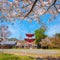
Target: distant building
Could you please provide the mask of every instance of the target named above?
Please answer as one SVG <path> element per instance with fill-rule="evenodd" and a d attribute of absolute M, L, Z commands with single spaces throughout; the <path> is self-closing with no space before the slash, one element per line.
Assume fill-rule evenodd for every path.
<path fill-rule="evenodd" d="M 29 48 L 29 46 L 30 44 L 32 48 L 36 48 L 36 44 L 34 42 L 30 43 L 24 40 L 19 40 L 18 42 L 17 40 L 16 48 Z"/>
<path fill-rule="evenodd" d="M 16 47 L 19 48 L 24 48 L 26 41 L 22 40 L 18 40 L 20 41 L 17 41 Z"/>
<path fill-rule="evenodd" d="M 12 48 L 18 43 L 15 41 L 3 41 L 1 42 L 0 43 L 0 48 L 5 48 L 3 49 Z"/>

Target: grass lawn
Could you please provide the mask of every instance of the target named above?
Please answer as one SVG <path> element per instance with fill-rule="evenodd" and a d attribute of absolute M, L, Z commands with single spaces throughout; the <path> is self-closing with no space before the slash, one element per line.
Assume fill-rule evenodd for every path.
<path fill-rule="evenodd" d="M 8 54 L 0 53 L 0 60 L 36 60 L 32 57 L 26 56 L 19 56 L 11 54 Z"/>
<path fill-rule="evenodd" d="M 53 60 L 51 59 L 57 60 L 55 59 L 60 60 L 60 57 L 56 58 L 52 57 L 53 56 L 48 56 L 44 58 L 40 58 L 40 57 L 35 58 L 28 56 L 24 56 L 18 55 L 20 56 L 17 55 L 4 53 L 0 53 L 0 60 Z"/>
<path fill-rule="evenodd" d="M 33 50 L 27 49 L 5 49 L 1 52 L 0 53 L 0 60 L 37 60 L 38 56 L 40 60 L 42 59 L 40 58 L 45 59 L 46 57 L 46 60 L 49 60 L 50 57 L 50 60 L 52 60 L 52 58 L 57 58 L 57 60 L 59 59 L 60 60 L 60 49 L 31 49 Z M 36 54 L 37 51 L 38 54 Z M 54 53 L 53 54 L 53 52 L 54 52 Z M 40 53 L 40 54 L 39 55 L 39 53 Z M 34 58 L 33 59 L 33 57 L 34 57 Z"/>

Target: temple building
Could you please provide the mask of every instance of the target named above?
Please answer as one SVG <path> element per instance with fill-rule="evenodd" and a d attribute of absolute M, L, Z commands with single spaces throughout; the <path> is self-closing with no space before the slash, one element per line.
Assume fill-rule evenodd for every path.
<path fill-rule="evenodd" d="M 0 42 L 0 49 L 6 49 L 16 47 L 14 46 L 18 43 L 15 41 L 4 41 Z"/>
<path fill-rule="evenodd" d="M 26 47 L 31 48 L 32 48 L 36 45 L 34 44 L 33 43 L 35 39 L 34 37 L 33 39 L 34 34 L 26 34 L 27 38 L 25 38 L 26 44 L 25 43 Z"/>

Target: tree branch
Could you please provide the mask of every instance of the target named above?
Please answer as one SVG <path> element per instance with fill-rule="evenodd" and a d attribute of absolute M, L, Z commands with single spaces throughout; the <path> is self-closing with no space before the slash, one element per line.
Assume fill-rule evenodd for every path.
<path fill-rule="evenodd" d="M 35 6 L 38 0 L 35 0 L 31 9 L 25 16 L 26 17 L 29 15 Z"/>
<path fill-rule="evenodd" d="M 49 5 L 49 9 L 48 7 L 47 11 L 54 5 L 55 8 L 55 4 L 57 0 L 54 0 L 54 1 L 50 7 Z"/>

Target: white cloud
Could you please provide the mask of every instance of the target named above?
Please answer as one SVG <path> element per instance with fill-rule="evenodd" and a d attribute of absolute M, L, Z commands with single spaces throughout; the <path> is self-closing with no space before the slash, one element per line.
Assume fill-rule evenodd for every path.
<path fill-rule="evenodd" d="M 56 33 L 60 33 L 60 24 L 56 24 L 58 25 L 49 26 L 49 30 L 48 28 L 47 34 L 48 36 L 52 36 L 56 34 Z"/>

